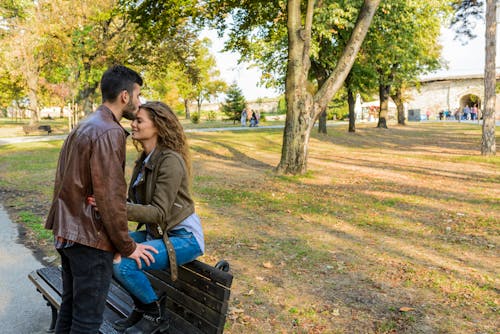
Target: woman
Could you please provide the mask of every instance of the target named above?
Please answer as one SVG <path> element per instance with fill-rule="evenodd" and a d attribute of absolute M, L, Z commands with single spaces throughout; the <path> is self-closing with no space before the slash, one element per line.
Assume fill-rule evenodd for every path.
<path fill-rule="evenodd" d="M 127 214 L 129 220 L 139 222 L 139 229 L 143 224 L 147 229 L 130 233 L 131 237 L 137 242 L 153 246 L 159 253 L 154 255 L 154 261 L 149 266 L 143 261 L 141 270 L 133 259 L 116 257 L 114 263 L 114 276 L 131 294 L 135 304 L 135 308 L 129 317 L 115 322 L 115 328 L 129 333 L 154 333 L 161 329 L 160 301 L 143 270 L 171 269 L 173 280 L 177 274 L 177 266 L 192 261 L 204 253 L 204 239 L 200 221 L 194 210 L 194 203 L 189 193 L 190 165 L 189 149 L 182 126 L 170 108 L 162 102 L 149 102 L 140 106 L 136 119 L 132 123 L 132 138 L 136 147 L 141 153 L 133 172 L 128 194 Z"/>

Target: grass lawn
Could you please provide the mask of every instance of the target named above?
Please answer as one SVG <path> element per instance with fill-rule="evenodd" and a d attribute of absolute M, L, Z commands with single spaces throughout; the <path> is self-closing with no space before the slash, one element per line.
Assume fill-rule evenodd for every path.
<path fill-rule="evenodd" d="M 191 120 L 185 119 L 183 115 L 178 115 L 180 121 L 185 129 L 225 128 L 235 127 L 239 127 L 241 126 L 240 122 L 234 122 L 231 120 L 225 120 L 226 116 L 218 114 L 216 120 L 207 120 L 203 113 L 200 123 L 194 124 Z M 22 127 L 29 124 L 30 119 L 18 119 L 4 118 L 0 117 L 0 137 L 8 137 L 25 136 Z M 52 130 L 52 134 L 64 134 L 68 132 L 69 125 L 67 118 L 56 118 L 52 119 L 44 119 L 40 120 L 39 124 L 44 125 L 50 125 Z M 270 125 L 284 125 L 284 121 L 276 120 L 266 120 L 265 118 L 260 121 L 259 125 L 263 126 Z M 130 120 L 122 119 L 121 123 L 126 129 L 130 130 Z M 47 134 L 42 132 L 35 132 L 28 134 L 32 136 Z M 247 126 L 250 124 L 247 121 Z"/>
<path fill-rule="evenodd" d="M 481 129 L 479 125 L 452 123 L 412 123 L 405 127 L 392 126 L 389 130 L 376 129 L 371 125 L 358 125 L 356 134 L 347 133 L 346 127 L 328 128 L 329 135 L 312 135 L 309 153 L 309 172 L 303 176 L 279 176 L 271 171 L 280 161 L 282 130 L 233 131 L 188 134 L 193 153 L 194 175 L 193 192 L 206 234 L 207 252 L 200 260 L 213 264 L 223 258 L 230 262 L 235 278 L 225 333 L 497 333 L 500 326 L 500 267 L 499 263 L 500 231 L 500 158 L 479 156 Z M 25 243 L 47 256 L 53 254 L 50 238 L 39 227 L 47 211 L 60 141 L 0 146 L 0 197 L 14 219 L 27 227 Z M 127 171 L 129 176 L 136 153 L 130 144 Z"/>

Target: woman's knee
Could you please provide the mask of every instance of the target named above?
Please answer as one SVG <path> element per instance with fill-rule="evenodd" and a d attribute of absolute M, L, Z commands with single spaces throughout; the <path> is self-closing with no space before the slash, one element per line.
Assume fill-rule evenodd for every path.
<path fill-rule="evenodd" d="M 122 258 L 120 262 L 114 264 L 113 267 L 113 275 L 116 277 L 125 277 L 131 273 L 132 272 L 138 270 L 137 265 L 135 261 L 127 258 Z"/>

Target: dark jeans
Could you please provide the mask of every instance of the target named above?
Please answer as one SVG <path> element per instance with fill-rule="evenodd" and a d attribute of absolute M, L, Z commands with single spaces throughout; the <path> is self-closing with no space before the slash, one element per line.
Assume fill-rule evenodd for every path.
<path fill-rule="evenodd" d="M 112 275 L 112 267 L 113 253 L 96 249 L 79 244 L 76 244 L 70 247 L 58 250 L 61 256 L 62 268 L 63 292 L 61 306 L 59 312 L 55 330 L 55 334 L 64 334 L 68 333 L 75 334 L 97 334 L 103 319 L 103 315 L 106 299 L 111 281 Z"/>

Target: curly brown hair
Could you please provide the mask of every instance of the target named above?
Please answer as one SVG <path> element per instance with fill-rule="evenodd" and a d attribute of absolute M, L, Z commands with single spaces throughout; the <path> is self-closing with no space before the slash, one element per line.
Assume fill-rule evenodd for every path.
<path fill-rule="evenodd" d="M 188 142 L 182 126 L 177 117 L 170 107 L 164 103 L 159 101 L 151 101 L 141 105 L 140 108 L 146 111 L 158 131 L 158 141 L 157 146 L 170 149 L 180 154 L 183 158 L 186 165 L 188 176 L 191 177 L 191 161 Z M 134 140 L 134 144 L 138 150 L 143 148 L 138 141 Z"/>

